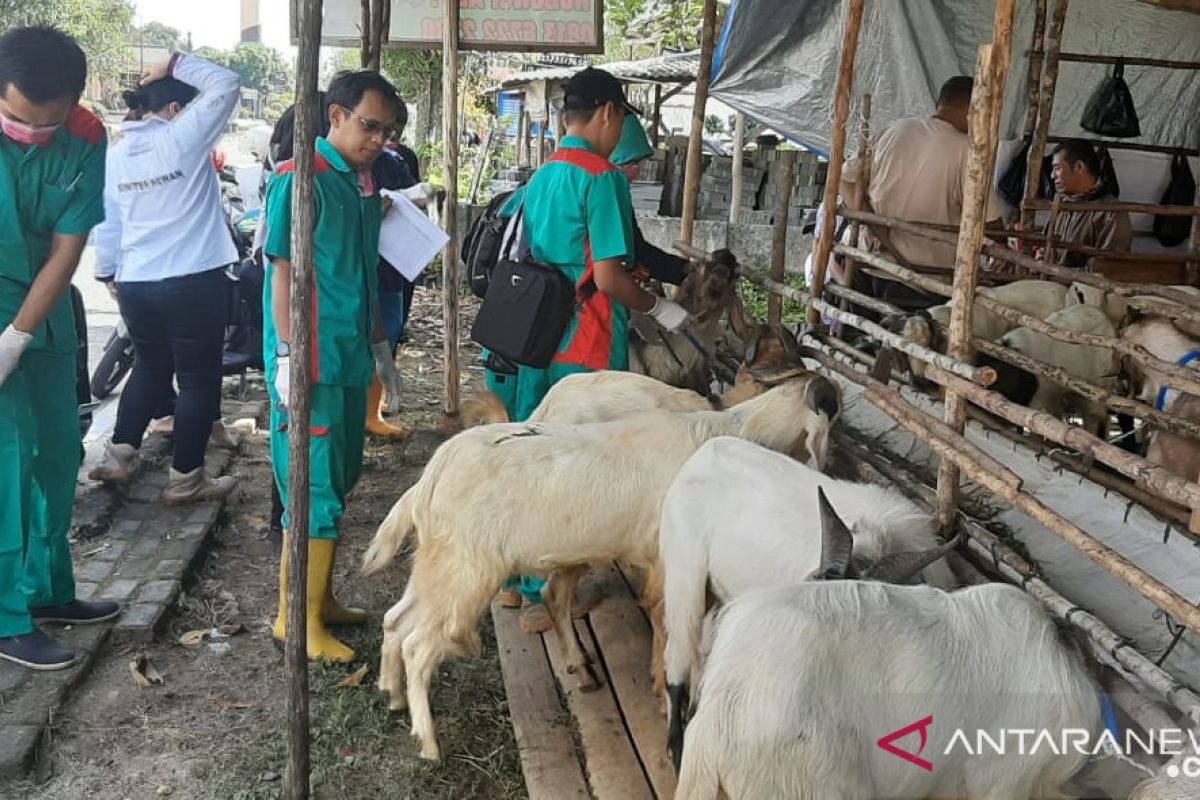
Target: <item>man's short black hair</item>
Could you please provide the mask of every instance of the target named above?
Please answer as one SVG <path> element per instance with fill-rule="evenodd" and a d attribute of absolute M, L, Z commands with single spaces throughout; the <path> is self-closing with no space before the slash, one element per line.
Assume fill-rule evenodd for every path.
<path fill-rule="evenodd" d="M 1082 162 L 1089 173 L 1094 178 L 1099 178 L 1101 173 L 1101 166 L 1099 158 L 1092 144 L 1085 139 L 1067 139 L 1054 148 L 1052 155 L 1062 153 L 1066 162 L 1072 167 L 1077 164 Z"/>
<path fill-rule="evenodd" d="M 403 133 L 407 125 L 409 118 L 409 111 L 406 103 L 402 98 L 398 98 L 398 112 L 395 126 L 397 133 Z"/>
<path fill-rule="evenodd" d="M 67 99 L 77 101 L 85 91 L 87 70 L 86 56 L 76 41 L 65 33 L 50 27 L 36 26 L 13 29 L 0 37 L 0 94 L 6 93 L 11 84 L 32 103 L 38 104 Z"/>
<path fill-rule="evenodd" d="M 966 107 L 970 105 L 975 80 L 970 76 L 960 75 L 949 79 L 941 86 L 936 104 L 940 107 L 944 106 L 955 107 Z"/>
<path fill-rule="evenodd" d="M 336 75 L 326 93 L 327 106 L 338 105 L 352 110 L 360 104 L 368 91 L 376 91 L 392 104 L 399 118 L 401 104 L 401 100 L 395 87 L 380 74 L 372 71 L 360 71 Z"/>

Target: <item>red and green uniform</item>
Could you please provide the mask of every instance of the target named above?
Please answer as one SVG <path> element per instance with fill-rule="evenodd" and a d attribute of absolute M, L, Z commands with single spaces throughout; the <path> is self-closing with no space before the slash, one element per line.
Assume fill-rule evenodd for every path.
<path fill-rule="evenodd" d="M 316 142 L 314 233 L 314 274 L 311 354 L 293 353 L 292 358 L 306 358 L 312 365 L 311 431 L 311 538 L 338 539 L 338 523 L 344 511 L 345 499 L 361 475 L 367 390 L 375 373 L 370 347 L 377 303 L 378 238 L 382 216 L 381 200 L 376 191 L 361 188 L 359 176 L 325 138 Z M 277 335 L 272 316 L 272 264 L 268 264 L 264 294 L 264 358 L 271 401 L 271 449 L 275 478 L 286 508 L 288 473 L 287 414 L 279 411 L 274 387 Z M 291 160 L 279 166 L 266 200 L 266 238 L 264 250 L 269 259 L 291 260 L 291 221 L 294 166 Z"/>
<path fill-rule="evenodd" d="M 560 268 L 579 288 L 579 304 L 550 366 L 544 370 L 521 366 L 516 376 L 487 375 L 488 387 L 502 398 L 513 421 L 526 420 L 554 384 L 571 373 L 628 368 L 628 309 L 595 289 L 593 277 L 594 262 L 609 259 L 630 260 L 634 250 L 632 201 L 625 177 L 579 137 L 564 137 L 557 151 L 533 176 L 523 192 L 516 193 L 502 211 L 502 216 L 512 216 L 523 201 L 525 234 L 535 260 Z"/>
<path fill-rule="evenodd" d="M 0 638 L 28 634 L 34 629 L 27 607 L 63 605 L 76 599 L 68 539 L 81 452 L 75 371 L 76 333 L 69 289 L 56 303 L 14 371 L 0 388 Z M 24 148 L 0 135 L 0 306 L 0 331 L 12 323 L 48 257 L 54 235 L 85 236 L 102 220 L 106 143 L 103 122 L 78 106 L 46 145 Z"/>

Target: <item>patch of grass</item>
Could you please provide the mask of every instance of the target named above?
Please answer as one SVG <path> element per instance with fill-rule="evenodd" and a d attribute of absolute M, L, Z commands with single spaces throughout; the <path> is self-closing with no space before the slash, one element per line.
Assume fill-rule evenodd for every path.
<path fill-rule="evenodd" d="M 738 289 L 739 293 L 748 314 L 753 318 L 761 321 L 767 318 L 768 299 L 770 295 L 768 291 L 746 281 L 740 281 Z M 805 318 L 806 306 L 793 300 L 784 298 L 782 319 L 784 323 L 790 324 L 803 322 Z M 787 285 L 802 291 L 807 291 L 807 285 L 803 274 L 787 273 L 784 281 Z"/>

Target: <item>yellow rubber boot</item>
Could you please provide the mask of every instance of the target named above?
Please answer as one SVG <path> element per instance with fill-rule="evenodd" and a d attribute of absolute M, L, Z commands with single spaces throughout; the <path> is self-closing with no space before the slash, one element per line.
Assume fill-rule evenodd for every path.
<path fill-rule="evenodd" d="M 354 607 L 343 607 L 334 596 L 332 586 L 332 573 L 335 559 L 331 558 L 328 563 L 328 577 L 326 581 L 326 592 L 322 618 L 326 624 L 335 625 L 358 625 L 367 623 L 368 615 L 365 609 Z"/>
<path fill-rule="evenodd" d="M 384 420 L 381 412 L 383 397 L 383 388 L 378 376 L 374 376 L 368 393 L 366 415 L 366 432 L 371 435 L 389 439 L 404 439 L 409 433 L 409 428 L 402 426 L 394 426 Z"/>
<path fill-rule="evenodd" d="M 307 653 L 310 661 L 324 660 L 342 663 L 354 662 L 356 656 L 354 651 L 331 635 L 325 627 L 323 616 L 337 541 L 325 539 L 309 539 L 309 549 L 306 624 L 307 634 Z M 279 610 L 273 632 L 274 638 L 281 642 L 286 640 L 286 609 L 287 542 L 286 535 L 280 569 L 280 595 Z"/>

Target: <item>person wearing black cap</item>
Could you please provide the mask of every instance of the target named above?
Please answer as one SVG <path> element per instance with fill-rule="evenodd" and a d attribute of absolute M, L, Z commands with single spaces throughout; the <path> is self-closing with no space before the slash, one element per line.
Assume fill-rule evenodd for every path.
<path fill-rule="evenodd" d="M 569 375 L 582 372 L 628 369 L 628 326 L 630 309 L 646 313 L 668 330 L 678 330 L 688 321 L 688 313 L 678 304 L 645 291 L 630 273 L 636 259 L 632 201 L 627 180 L 609 160 L 621 137 L 626 116 L 639 112 L 628 103 L 619 80 L 601 69 L 587 68 L 575 74 L 565 87 L 563 111 L 566 133 L 553 156 L 534 174 L 523 193 L 513 198 L 501 215 L 513 215 L 522 203 L 524 232 L 535 260 L 561 269 L 578 287 L 578 305 L 551 365 L 543 370 L 519 365 L 516 375 L 505 376 L 505 386 L 494 385 L 489 373 L 489 388 L 502 398 L 513 421 L 526 420 L 554 384 Z M 551 621 L 545 613 L 522 616 L 522 627 L 528 630 L 548 629 Z M 540 600 L 540 582 L 527 578 L 521 581 L 521 594 L 532 603 Z"/>

